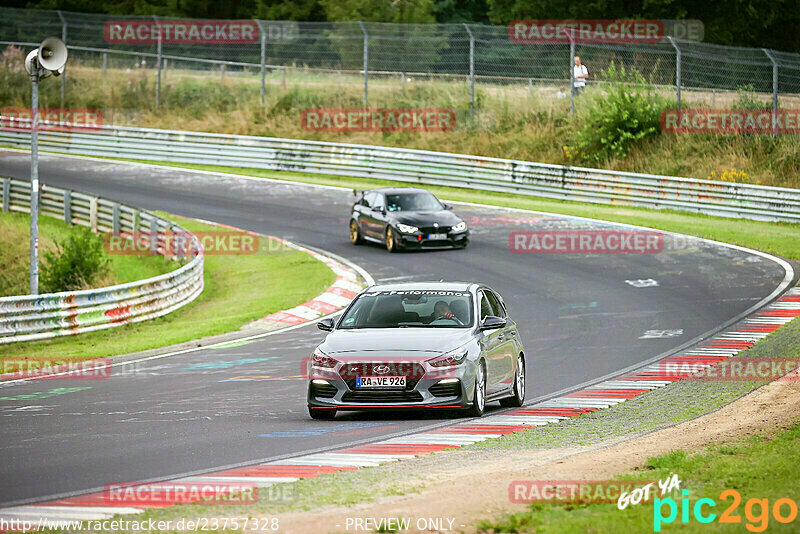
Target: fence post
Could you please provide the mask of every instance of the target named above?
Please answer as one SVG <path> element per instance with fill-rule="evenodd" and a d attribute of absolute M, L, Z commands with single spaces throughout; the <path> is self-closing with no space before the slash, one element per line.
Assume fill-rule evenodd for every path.
<path fill-rule="evenodd" d="M 66 68 L 61 75 L 60 102 L 60 107 L 63 108 L 65 100 L 65 98 Z M 67 39 L 67 22 L 60 9 L 57 13 L 61 21 L 62 27 L 62 40 L 66 45 Z"/>
<path fill-rule="evenodd" d="M 66 190 L 64 194 L 64 206 L 63 210 L 64 214 L 64 222 L 71 225 L 72 220 L 71 197 L 71 190 Z"/>
<path fill-rule="evenodd" d="M 3 178 L 3 193 L 2 212 L 10 212 L 10 178 Z"/>
<path fill-rule="evenodd" d="M 769 50 L 762 48 L 762 50 L 772 63 L 773 71 L 773 106 L 772 123 L 773 129 L 772 136 L 773 138 L 777 136 L 777 123 L 778 101 L 778 64 L 773 55 Z"/>
<path fill-rule="evenodd" d="M 256 20 L 257 25 L 258 25 L 261 37 L 260 62 L 260 81 L 261 79 L 260 96 L 262 105 L 265 103 L 265 74 L 266 52 L 266 35 L 261 20 Z"/>
<path fill-rule="evenodd" d="M 221 64 L 220 65 L 220 69 L 221 83 L 224 82 L 225 72 L 225 64 L 223 63 Z"/>
<path fill-rule="evenodd" d="M 569 66 L 570 80 L 570 117 L 572 117 L 574 113 L 575 105 L 574 101 L 575 97 L 575 89 L 574 66 L 575 49 L 574 32 L 574 28 L 569 32 L 570 48 Z"/>
<path fill-rule="evenodd" d="M 172 234 L 172 240 L 173 246 L 172 248 L 173 254 L 177 259 L 181 260 L 185 257 L 186 241 L 187 236 L 185 232 L 179 232 L 175 230 L 175 225 L 170 225 L 170 231 Z"/>
<path fill-rule="evenodd" d="M 401 90 L 404 95 L 405 93 L 405 72 L 401 72 Z"/>
<path fill-rule="evenodd" d="M 669 40 L 676 52 L 676 94 L 677 110 L 680 111 L 681 107 L 681 69 L 682 55 L 681 51 L 679 47 L 671 36 L 667 36 Z"/>
<path fill-rule="evenodd" d="M 156 255 L 158 251 L 158 222 L 156 218 L 151 216 L 149 225 L 150 239 L 150 255 Z"/>
<path fill-rule="evenodd" d="M 89 203 L 89 224 L 92 232 L 97 232 L 98 197 L 91 197 Z"/>
<path fill-rule="evenodd" d="M 120 231 L 120 206 L 118 203 L 114 203 L 112 207 L 112 232 L 117 235 Z"/>
<path fill-rule="evenodd" d="M 462 24 L 467 31 L 469 36 L 469 67 L 470 89 L 470 108 L 472 109 L 474 106 L 474 43 L 475 45 L 474 37 L 468 25 L 466 23 Z"/>
<path fill-rule="evenodd" d="M 106 75 L 107 67 L 107 62 L 108 56 L 107 58 L 107 53 L 104 52 L 103 54 L 102 65 L 102 71 L 104 76 Z"/>
<path fill-rule="evenodd" d="M 363 104 L 366 108 L 368 104 L 368 59 L 369 55 L 368 34 L 364 25 L 362 21 L 358 21 L 358 25 L 359 24 L 363 33 L 363 58 L 364 80 L 364 87 Z"/>
<path fill-rule="evenodd" d="M 162 33 L 158 24 L 158 17 L 154 16 L 153 18 L 157 25 L 158 29 L 157 56 L 157 80 L 156 85 L 155 106 L 157 110 L 159 107 L 160 101 L 161 79 L 162 53 Z"/>
<path fill-rule="evenodd" d="M 283 90 L 287 90 L 287 75 L 288 67 L 283 67 L 282 70 L 282 86 Z"/>

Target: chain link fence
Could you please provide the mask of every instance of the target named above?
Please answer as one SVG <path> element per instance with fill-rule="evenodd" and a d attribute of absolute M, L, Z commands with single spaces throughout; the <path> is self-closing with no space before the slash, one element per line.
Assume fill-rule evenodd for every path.
<path fill-rule="evenodd" d="M 267 85 L 283 86 L 302 84 L 363 86 L 362 106 L 374 105 L 369 88 L 400 87 L 405 91 L 406 84 L 449 83 L 463 91 L 464 105 L 476 105 L 476 86 L 487 90 L 516 89 L 515 96 L 539 91 L 543 96 L 572 103 L 571 78 L 573 55 L 579 55 L 590 71 L 589 85 L 603 85 L 597 75 L 613 62 L 637 69 L 663 93 L 673 95 L 679 108 L 682 101 L 728 109 L 734 103 L 739 91 L 748 91 L 760 103 L 774 108 L 800 106 L 800 54 L 761 49 L 722 46 L 669 37 L 655 44 L 625 43 L 521 43 L 510 40 L 508 27 L 461 24 L 400 24 L 353 22 L 246 21 L 257 26 L 252 41 L 231 43 L 218 39 L 206 44 L 172 43 L 160 39 L 141 44 L 112 44 L 108 38 L 108 26 L 116 21 L 152 21 L 156 24 L 168 24 L 175 21 L 153 17 L 117 16 L 55 11 L 0 8 L 0 46 L 36 46 L 45 36 L 61 36 L 70 50 L 69 70 L 86 67 L 145 73 L 154 78 L 154 108 L 159 108 L 163 83 L 175 70 L 197 76 L 234 77 L 260 84 L 262 102 Z M 61 78 L 61 106 L 68 77 L 69 72 Z"/>

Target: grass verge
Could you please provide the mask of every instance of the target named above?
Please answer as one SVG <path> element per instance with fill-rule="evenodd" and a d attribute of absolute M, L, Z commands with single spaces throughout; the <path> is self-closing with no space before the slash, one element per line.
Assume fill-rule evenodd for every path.
<path fill-rule="evenodd" d="M 0 345 L 0 359 L 22 359 L 28 357 L 68 359 L 72 361 L 109 356 L 160 347 L 236 330 L 246 323 L 277 311 L 295 306 L 318 295 L 335 281 L 335 274 L 326 266 L 309 255 L 284 246 L 277 246 L 273 240 L 261 237 L 258 253 L 246 255 L 207 255 L 205 261 L 205 288 L 201 295 L 192 303 L 164 317 L 103 331 L 34 342 Z M 180 224 L 191 231 L 220 231 L 218 227 L 180 218 Z M 163 217 L 176 218 L 162 212 Z"/>
<path fill-rule="evenodd" d="M 757 532 L 797 532 L 797 521 L 781 524 L 774 518 L 773 505 L 778 499 L 789 498 L 796 504 L 800 489 L 800 484 L 794 459 L 800 452 L 800 424 L 772 436 L 756 436 L 707 448 L 704 452 L 692 455 L 677 451 L 649 459 L 642 468 L 620 479 L 666 480 L 673 472 L 680 475 L 682 490 L 688 490 L 687 523 L 681 523 L 681 496 L 677 491 L 668 496 L 675 500 L 678 515 L 671 523 L 663 525 L 655 520 L 657 510 L 664 517 L 669 517 L 669 505 L 648 505 L 628 506 L 622 511 L 614 504 L 576 504 L 572 505 L 534 504 L 525 512 L 510 514 L 496 520 L 480 522 L 478 532 L 495 533 L 546 532 L 555 534 L 581 532 L 699 532 Z M 707 524 L 698 521 L 693 512 L 698 499 L 712 499 L 716 507 L 702 506 L 703 515 L 715 514 L 715 518 Z M 735 497 L 722 494 L 727 489 L 735 490 L 741 497 L 733 511 L 736 523 L 721 523 L 721 513 L 734 505 Z M 790 516 L 790 505 L 784 504 L 781 511 L 782 516 Z M 753 506 L 750 499 L 761 501 Z"/>
<path fill-rule="evenodd" d="M 19 213 L 0 213 L 0 297 L 27 294 L 29 290 L 29 253 L 30 219 L 29 214 Z M 109 262 L 109 269 L 96 282 L 84 289 L 100 287 L 136 281 L 164 274 L 175 268 L 174 264 L 159 257 L 150 256 L 116 255 L 107 255 Z M 42 216 L 39 220 L 39 249 L 41 262 L 44 252 L 56 250 L 56 242 L 62 242 L 75 232 L 76 227 L 67 224 L 55 218 Z"/>

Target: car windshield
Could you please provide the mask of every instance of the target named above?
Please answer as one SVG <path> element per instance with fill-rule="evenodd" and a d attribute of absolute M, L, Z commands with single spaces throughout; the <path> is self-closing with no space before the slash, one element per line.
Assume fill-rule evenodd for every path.
<path fill-rule="evenodd" d="M 409 290 L 405 291 L 387 291 L 369 292 L 360 296 L 348 310 L 339 323 L 339 329 L 423 327 L 428 328 L 467 328 L 472 325 L 473 317 L 472 297 L 469 292 L 463 291 Z"/>
<path fill-rule="evenodd" d="M 418 193 L 387 194 L 386 199 L 387 211 L 438 211 L 443 209 L 442 205 L 439 201 L 433 194 L 426 192 Z"/>

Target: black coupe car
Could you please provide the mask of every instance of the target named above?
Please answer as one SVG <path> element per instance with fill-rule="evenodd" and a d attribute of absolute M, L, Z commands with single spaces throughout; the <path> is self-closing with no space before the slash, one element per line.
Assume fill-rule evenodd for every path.
<path fill-rule="evenodd" d="M 469 231 L 465 222 L 452 212 L 452 206 L 443 203 L 435 196 L 426 190 L 414 188 L 386 188 L 356 192 L 357 200 L 352 208 L 350 220 L 350 238 L 353 245 L 368 241 L 384 244 L 391 253 L 405 249 L 438 248 L 446 247 L 463 248 L 467 246 L 469 239 Z"/>

